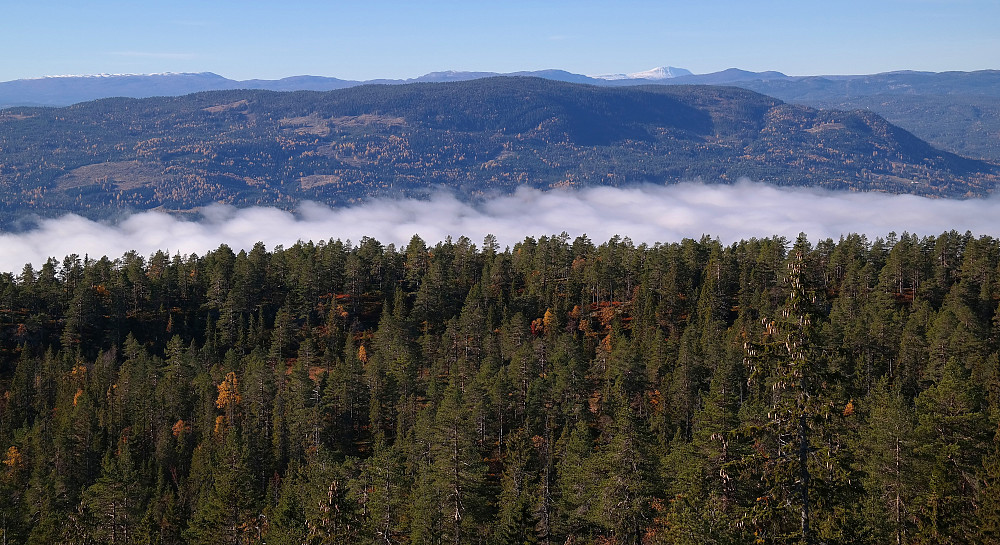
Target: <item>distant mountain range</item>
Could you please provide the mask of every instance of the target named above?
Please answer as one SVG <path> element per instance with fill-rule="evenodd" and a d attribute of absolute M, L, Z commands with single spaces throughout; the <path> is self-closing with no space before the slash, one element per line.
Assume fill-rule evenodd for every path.
<path fill-rule="evenodd" d="M 464 81 L 402 85 L 366 85 L 324 92 L 247 90 L 210 91 L 171 97 L 102 99 L 60 108 L 15 107 L 0 111 L 0 225 L 8 228 L 26 213 L 48 216 L 71 212 L 102 218 L 143 209 L 191 210 L 213 202 L 291 207 L 303 199 L 341 205 L 378 196 L 414 196 L 444 185 L 465 196 L 505 193 L 523 186 L 542 188 L 649 183 L 663 184 L 695 179 L 727 183 L 743 177 L 779 185 L 810 185 L 842 190 L 879 191 L 950 197 L 981 196 L 991 193 L 1000 177 L 1000 166 L 942 151 L 869 111 L 815 110 L 740 88 L 695 85 L 593 86 L 532 77 L 495 77 Z"/>
<path fill-rule="evenodd" d="M 213 73 L 139 75 L 63 76 L 0 82 L 0 108 L 18 105 L 61 106 L 108 97 L 131 97 L 176 96 L 211 90 L 256 89 L 279 91 L 327 91 L 369 84 L 401 84 L 427 82 L 454 82 L 501 76 L 516 77 L 533 76 L 556 81 L 604 86 L 707 84 L 740 86 L 792 103 L 824 109 L 869 109 L 939 147 L 966 156 L 1000 162 L 1000 70 L 937 73 L 904 71 L 870 75 L 790 76 L 775 71 L 753 72 L 734 68 L 708 74 L 693 74 L 683 68 L 661 67 L 636 73 L 589 76 L 558 70 L 525 71 L 508 73 L 451 71 L 435 72 L 413 79 L 388 79 L 357 81 L 317 76 L 298 76 L 274 80 L 232 80 Z"/>
<path fill-rule="evenodd" d="M 457 71 L 434 72 L 410 79 L 347 80 L 321 76 L 296 76 L 273 80 L 232 80 L 211 72 L 151 74 L 147 75 L 111 74 L 76 76 L 56 76 L 0 82 L 0 108 L 15 106 L 65 106 L 85 101 L 111 97 L 143 98 L 157 96 L 176 96 L 209 90 L 255 89 L 278 91 L 327 91 L 368 84 L 397 84 L 464 81 L 493 77 L 535 77 L 564 82 L 609 86 L 657 84 L 678 85 L 737 85 L 792 102 L 808 103 L 878 95 L 970 95 L 1000 97 L 1000 70 L 937 73 L 905 71 L 868 75 L 817 76 L 789 76 L 777 71 L 753 72 L 734 68 L 707 74 L 694 74 L 684 68 L 660 67 L 640 72 L 589 76 L 558 70 L 521 71 L 508 73 Z"/>
<path fill-rule="evenodd" d="M 778 72 L 755 73 L 733 69 L 713 74 L 695 75 L 684 69 L 672 67 L 661 67 L 641 72 L 593 76 L 580 75 L 561 70 L 522 71 L 507 73 L 459 71 L 433 72 L 413 79 L 380 79 L 361 81 L 318 76 L 297 76 L 274 80 L 234 80 L 209 72 L 197 73 L 133 74 L 110 74 L 75 76 L 56 76 L 0 82 L 0 108 L 12 106 L 65 106 L 85 101 L 111 97 L 144 98 L 158 96 L 177 96 L 203 91 L 241 89 L 259 89 L 277 91 L 327 91 L 367 84 L 402 84 L 424 82 L 442 82 L 465 81 L 498 76 L 519 77 L 539 77 L 550 80 L 598 85 L 623 85 L 673 80 L 686 83 L 715 83 L 774 77 L 788 78 Z"/>

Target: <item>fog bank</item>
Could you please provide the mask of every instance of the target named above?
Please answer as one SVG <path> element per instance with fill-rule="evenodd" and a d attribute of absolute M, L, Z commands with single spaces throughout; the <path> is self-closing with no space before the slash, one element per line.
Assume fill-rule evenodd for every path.
<path fill-rule="evenodd" d="M 270 249 L 278 245 L 290 245 L 299 240 L 359 239 L 366 235 L 387 244 L 405 245 L 415 233 L 431 244 L 448 237 L 467 236 L 478 244 L 487 233 L 495 235 L 502 248 L 526 237 L 567 233 L 572 237 L 585 234 L 598 244 L 617 234 L 637 242 L 669 242 L 709 235 L 729 244 L 744 238 L 782 235 L 791 238 L 804 231 L 814 241 L 849 233 L 883 236 L 891 231 L 935 235 L 952 229 L 1000 237 L 1000 199 L 945 200 L 903 195 L 834 192 L 825 190 L 781 188 L 743 181 L 734 185 L 679 184 L 675 185 L 550 191 L 526 190 L 476 204 L 466 203 L 443 191 L 423 200 L 380 200 L 348 208 L 333 208 L 306 202 L 294 214 L 271 208 L 238 209 L 217 204 L 204 210 L 197 221 L 185 221 L 160 212 L 140 212 L 114 224 L 94 222 L 75 215 L 40 221 L 35 229 L 20 233 L 0 233 L 0 271 L 19 272 L 26 262 L 37 267 L 53 256 L 59 260 L 70 254 L 116 258 L 132 249 L 147 257 L 158 249 L 174 254 L 206 253 L 224 243 L 236 250 L 250 248 L 260 240 Z"/>

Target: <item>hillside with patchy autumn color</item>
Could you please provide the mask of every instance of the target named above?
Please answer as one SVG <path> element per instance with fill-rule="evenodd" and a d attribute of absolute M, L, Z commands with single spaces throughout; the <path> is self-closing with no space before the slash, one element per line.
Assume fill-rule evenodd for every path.
<path fill-rule="evenodd" d="M 215 91 L 177 97 L 104 99 L 63 108 L 8 108 L 0 113 L 0 225 L 9 226 L 26 213 L 50 216 L 73 212 L 96 218 L 116 217 L 123 212 L 148 209 L 189 210 L 214 202 L 291 207 L 303 199 L 341 205 L 382 196 L 414 196 L 441 185 L 467 197 L 509 192 L 520 186 L 551 188 L 596 185 L 662 184 L 694 179 L 728 184 L 742 177 L 780 185 L 809 185 L 841 190 L 878 191 L 949 197 L 989 195 L 998 177 L 998 166 L 941 151 L 869 111 L 818 110 L 792 105 L 744 89 L 704 86 L 599 87 L 531 78 L 502 77 L 451 83 L 361 86 L 326 92 Z"/>

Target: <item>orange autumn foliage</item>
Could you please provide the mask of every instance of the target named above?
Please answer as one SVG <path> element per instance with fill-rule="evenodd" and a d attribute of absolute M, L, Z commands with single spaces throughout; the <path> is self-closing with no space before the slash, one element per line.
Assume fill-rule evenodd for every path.
<path fill-rule="evenodd" d="M 238 381 L 234 372 L 229 372 L 223 381 L 218 387 L 218 396 L 216 402 L 217 408 L 224 409 L 237 405 L 241 402 L 241 398 L 238 387 Z"/>

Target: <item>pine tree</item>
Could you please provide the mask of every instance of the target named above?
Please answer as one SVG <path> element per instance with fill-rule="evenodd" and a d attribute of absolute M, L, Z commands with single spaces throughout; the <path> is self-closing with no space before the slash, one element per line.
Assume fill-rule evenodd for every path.
<path fill-rule="evenodd" d="M 255 504 L 259 494 L 253 487 L 248 485 L 251 481 L 246 449 L 241 443 L 237 428 L 230 428 L 224 431 L 224 440 L 211 457 L 208 468 L 212 480 L 203 484 L 201 494 L 195 502 L 190 524 L 184 534 L 186 539 L 205 544 L 233 545 L 244 543 L 255 527 L 259 512 Z"/>
<path fill-rule="evenodd" d="M 689 454 L 701 462 L 702 470 L 698 477 L 697 487 L 704 486 L 705 504 L 718 519 L 731 514 L 740 498 L 740 491 L 737 485 L 740 479 L 739 461 L 749 454 L 749 446 L 745 437 L 739 431 L 739 415 L 743 378 L 738 365 L 732 358 L 726 358 L 718 363 L 712 378 L 709 392 L 703 396 L 700 409 L 694 416 L 692 442 L 693 451 Z"/>
<path fill-rule="evenodd" d="M 357 505 L 350 497 L 350 483 L 357 473 L 349 460 L 344 463 L 338 463 L 331 452 L 321 447 L 315 452 L 310 453 L 305 463 L 301 468 L 301 492 L 306 528 L 306 542 L 312 544 L 333 545 L 356 542 L 362 525 Z"/>
<path fill-rule="evenodd" d="M 994 435 L 992 445 L 983 460 L 983 466 L 980 475 L 982 486 L 979 494 L 980 500 L 976 513 L 978 533 L 975 539 L 983 543 L 995 543 L 1000 542 L 1000 429 Z"/>
<path fill-rule="evenodd" d="M 616 383 L 615 393 L 609 403 L 613 421 L 602 435 L 599 453 L 592 470 L 596 471 L 600 479 L 591 511 L 591 520 L 608 531 L 617 543 L 638 544 L 646 528 L 652 519 L 652 502 L 657 484 L 646 430 L 636 417 L 628 401 L 623 386 Z"/>
<path fill-rule="evenodd" d="M 898 385 L 890 385 L 887 378 L 878 381 L 863 403 L 868 406 L 866 424 L 860 435 L 860 447 L 865 495 L 863 510 L 866 536 L 873 541 L 900 544 L 908 542 L 908 535 L 911 531 L 910 516 L 914 495 L 912 475 L 915 470 L 914 465 L 913 440 L 914 414 L 906 402 Z"/>
<path fill-rule="evenodd" d="M 115 451 L 106 453 L 102 462 L 101 474 L 94 484 L 88 487 L 82 496 L 82 505 L 87 515 L 90 537 L 99 543 L 126 544 L 139 541 L 140 514 L 145 510 L 145 493 L 127 443 L 120 440 Z"/>
<path fill-rule="evenodd" d="M 915 449 L 918 459 L 914 473 L 919 477 L 918 497 L 914 508 L 918 523 L 915 531 L 919 539 L 931 540 L 938 543 L 960 543 L 975 532 L 976 523 L 973 518 L 980 483 L 977 478 L 988 433 L 987 421 L 980 407 L 981 391 L 968 381 L 968 373 L 956 360 L 949 360 L 942 371 L 940 380 L 920 394 L 915 401 L 917 421 L 914 436 L 920 444 Z"/>
<path fill-rule="evenodd" d="M 377 544 L 392 544 L 400 540 L 407 501 L 407 488 L 400 453 L 395 445 L 388 445 L 382 437 L 376 437 L 372 450 L 372 455 L 362 463 L 358 478 L 352 485 L 354 495 L 363 506 L 367 517 L 365 536 Z"/>
<path fill-rule="evenodd" d="M 535 523 L 533 519 L 533 500 L 532 495 L 535 491 L 534 476 L 531 470 L 531 449 L 523 429 L 508 440 L 501 483 L 501 488 L 498 500 L 498 511 L 493 530 L 492 542 L 498 545 L 527 545 L 536 542 L 534 531 Z"/>
<path fill-rule="evenodd" d="M 751 380 L 762 381 L 765 387 L 760 390 L 770 397 L 766 425 L 753 431 L 766 450 L 752 455 L 761 466 L 763 480 L 766 484 L 766 495 L 758 500 L 752 516 L 759 535 L 767 541 L 813 543 L 815 538 L 811 525 L 811 509 L 815 493 L 814 473 L 811 469 L 811 458 L 831 453 L 815 442 L 830 411 L 827 403 L 820 398 L 819 382 L 821 365 L 815 345 L 812 307 L 814 299 L 805 283 L 806 255 L 799 249 L 788 264 L 789 295 L 779 320 L 764 320 L 766 337 L 763 343 L 746 343 L 747 359 L 751 369 Z"/>
<path fill-rule="evenodd" d="M 593 468 L 595 463 L 592 434 L 585 420 L 579 419 L 573 427 L 566 426 L 558 443 L 559 457 L 557 464 L 556 491 L 556 522 L 554 526 L 554 541 L 559 542 L 571 536 L 583 537 L 592 535 L 594 530 L 590 521 L 596 516 L 593 512 L 593 500 L 597 497 L 599 484 Z"/>
<path fill-rule="evenodd" d="M 485 500 L 482 496 L 485 474 L 485 468 L 476 446 L 474 431 L 468 425 L 468 412 L 463 395 L 456 381 L 452 380 L 445 391 L 435 415 L 434 439 L 431 445 L 432 465 L 430 469 L 441 498 L 440 510 L 442 519 L 441 534 L 444 541 L 459 545 L 466 542 L 480 527 L 484 520 Z"/>
<path fill-rule="evenodd" d="M 276 478 L 272 481 L 270 495 L 277 495 L 277 501 L 259 518 L 260 542 L 278 545 L 294 545 L 306 542 L 307 527 L 303 502 L 303 495 L 304 489 L 298 463 L 292 462 L 288 467 L 283 478 Z"/>

